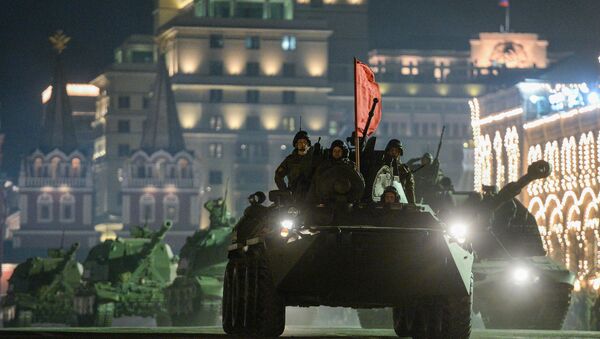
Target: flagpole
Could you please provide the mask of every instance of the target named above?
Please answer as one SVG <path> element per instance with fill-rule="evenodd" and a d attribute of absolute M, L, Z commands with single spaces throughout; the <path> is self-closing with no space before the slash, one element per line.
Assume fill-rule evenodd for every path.
<path fill-rule="evenodd" d="M 354 74 L 354 109 L 355 131 L 355 167 L 357 171 L 360 171 L 360 147 L 359 142 L 360 144 L 358 125 L 358 119 L 357 86 L 357 65 L 358 59 L 354 56 L 354 62 L 353 66 Z"/>

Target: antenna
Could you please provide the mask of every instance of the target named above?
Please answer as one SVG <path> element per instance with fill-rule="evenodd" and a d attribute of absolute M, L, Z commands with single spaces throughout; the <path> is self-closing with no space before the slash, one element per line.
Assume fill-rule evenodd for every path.
<path fill-rule="evenodd" d="M 299 121 L 299 129 L 301 132 L 302 128 L 302 117 L 300 114 Z"/>

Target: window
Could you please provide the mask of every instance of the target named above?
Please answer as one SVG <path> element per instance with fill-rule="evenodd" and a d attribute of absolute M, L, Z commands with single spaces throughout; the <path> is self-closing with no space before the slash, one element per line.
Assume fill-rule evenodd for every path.
<path fill-rule="evenodd" d="M 295 77 L 296 73 L 295 66 L 295 64 L 289 63 L 284 63 L 283 66 L 283 76 L 286 77 Z"/>
<path fill-rule="evenodd" d="M 212 0 L 214 1 L 210 1 L 210 5 L 209 10 L 210 16 L 220 18 L 226 18 L 231 16 L 231 1 L 229 0 Z"/>
<path fill-rule="evenodd" d="M 258 90 L 247 90 L 246 95 L 246 102 L 249 103 L 258 103 L 260 94 Z"/>
<path fill-rule="evenodd" d="M 263 5 L 262 1 L 260 2 L 249 1 L 237 0 L 235 7 L 235 17 L 262 19 L 263 17 Z"/>
<path fill-rule="evenodd" d="M 217 103 L 222 102 L 223 92 L 223 90 L 219 89 L 211 89 L 209 93 L 209 101 L 212 103 Z"/>
<path fill-rule="evenodd" d="M 118 99 L 118 108 L 124 108 L 122 109 L 129 108 L 130 108 L 130 97 L 128 96 L 119 96 Z"/>
<path fill-rule="evenodd" d="M 50 177 L 54 179 L 58 178 L 57 177 L 61 176 L 60 165 L 61 159 L 57 157 L 53 157 L 50 162 Z"/>
<path fill-rule="evenodd" d="M 258 76 L 259 74 L 259 64 L 256 62 L 248 62 L 246 65 L 246 75 L 249 76 Z"/>
<path fill-rule="evenodd" d="M 412 131 L 414 136 L 420 136 L 420 132 L 419 125 L 418 123 L 413 123 L 412 126 Z"/>
<path fill-rule="evenodd" d="M 36 157 L 33 163 L 33 176 L 36 177 L 41 177 L 42 175 L 42 173 L 43 159 L 38 157 L 37 159 Z"/>
<path fill-rule="evenodd" d="M 222 172 L 220 171 L 210 171 L 209 174 L 209 184 L 216 185 L 218 185 L 222 184 Z"/>
<path fill-rule="evenodd" d="M 282 121 L 283 125 L 283 129 L 287 131 L 295 131 L 296 129 L 295 122 L 295 118 L 293 117 L 284 117 Z"/>
<path fill-rule="evenodd" d="M 37 218 L 39 222 L 52 222 L 52 208 L 53 200 L 51 195 L 47 193 L 44 193 L 37 198 Z"/>
<path fill-rule="evenodd" d="M 400 135 L 406 135 L 408 134 L 407 127 L 407 123 L 405 122 L 400 122 Z"/>
<path fill-rule="evenodd" d="M 75 199 L 73 195 L 69 194 L 66 194 L 61 196 L 59 203 L 60 203 L 60 222 L 75 222 L 75 215 L 74 211 L 75 207 Z"/>
<path fill-rule="evenodd" d="M 203 0 L 194 0 L 194 15 L 197 17 L 202 17 L 206 16 L 205 6 L 206 2 Z"/>
<path fill-rule="evenodd" d="M 222 128 L 223 120 L 221 116 L 212 116 L 209 121 L 210 127 L 211 130 L 216 131 L 220 131 Z"/>
<path fill-rule="evenodd" d="M 80 177 L 81 175 L 81 160 L 78 158 L 73 158 L 71 161 L 71 176 L 74 177 Z"/>
<path fill-rule="evenodd" d="M 209 157 L 211 158 L 215 158 L 219 159 L 222 158 L 223 154 L 223 147 L 222 143 L 213 143 L 209 144 Z"/>
<path fill-rule="evenodd" d="M 154 56 L 152 51 L 132 51 L 131 55 L 131 59 L 132 63 L 153 63 L 154 61 Z"/>
<path fill-rule="evenodd" d="M 248 116 L 246 120 L 246 129 L 249 130 L 259 130 L 260 128 L 260 120 L 258 116 Z"/>
<path fill-rule="evenodd" d="M 438 134 L 438 127 L 437 123 L 431 123 L 430 125 L 432 135 L 433 134 Z"/>
<path fill-rule="evenodd" d="M 429 125 L 427 123 L 423 123 L 422 126 L 422 135 L 424 136 L 428 136 L 430 132 L 429 131 Z"/>
<path fill-rule="evenodd" d="M 271 19 L 280 20 L 286 19 L 286 15 L 285 4 L 283 3 L 274 3 L 272 1 L 269 5 L 270 9 L 270 17 Z"/>
<path fill-rule="evenodd" d="M 164 197 L 163 202 L 163 215 L 166 220 L 170 220 L 176 223 L 179 219 L 179 198 L 175 195 L 171 194 Z"/>
<path fill-rule="evenodd" d="M 140 204 L 140 217 L 139 215 L 140 222 L 146 223 L 150 223 L 154 221 L 155 217 L 155 197 L 149 194 L 144 194 L 140 199 L 139 206 Z"/>
<path fill-rule="evenodd" d="M 224 40 L 223 35 L 219 34 L 211 34 L 209 40 L 210 38 L 210 48 L 215 49 L 219 49 L 224 47 Z"/>
<path fill-rule="evenodd" d="M 128 157 L 130 154 L 130 148 L 129 144 L 119 144 L 118 147 L 118 156 L 121 157 Z"/>
<path fill-rule="evenodd" d="M 292 51 L 296 50 L 296 37 L 291 35 L 285 35 L 287 36 L 283 36 L 281 46 L 284 51 Z"/>
<path fill-rule="evenodd" d="M 294 104 L 296 101 L 295 92 L 293 91 L 283 91 L 282 96 L 282 103 L 285 104 Z"/>
<path fill-rule="evenodd" d="M 118 132 L 121 133 L 129 133 L 130 131 L 130 121 L 128 120 L 119 120 L 118 123 Z"/>
<path fill-rule="evenodd" d="M 249 36 L 251 37 L 246 37 L 245 42 L 246 49 L 260 49 L 260 38 L 257 36 Z"/>
<path fill-rule="evenodd" d="M 209 67 L 209 74 L 211 75 L 215 75 L 219 76 L 223 74 L 223 63 L 220 61 L 211 61 Z"/>
<path fill-rule="evenodd" d="M 334 120 L 330 120 L 332 121 L 329 121 L 329 135 L 337 135 L 338 133 L 338 122 Z"/>
<path fill-rule="evenodd" d="M 150 105 L 151 99 L 148 97 L 143 97 L 143 108 L 146 109 L 150 107 Z"/>

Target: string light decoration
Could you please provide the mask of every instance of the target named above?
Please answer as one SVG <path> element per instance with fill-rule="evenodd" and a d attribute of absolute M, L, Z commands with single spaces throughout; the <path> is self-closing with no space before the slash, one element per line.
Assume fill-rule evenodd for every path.
<path fill-rule="evenodd" d="M 500 187 L 504 186 L 505 182 L 505 168 L 503 162 L 503 142 L 502 137 L 499 131 L 496 131 L 493 143 L 493 147 L 495 156 L 496 166 L 495 165 L 496 173 L 496 187 Z"/>
<path fill-rule="evenodd" d="M 492 185 L 492 173 L 493 167 L 492 146 L 490 136 L 486 134 L 485 136 L 480 136 L 481 153 L 480 153 L 482 163 L 481 174 L 481 181 L 482 185 Z"/>
<path fill-rule="evenodd" d="M 507 165 L 508 169 L 508 182 L 516 181 L 519 179 L 520 169 L 519 171 L 520 163 L 520 159 L 519 136 L 515 126 L 506 129 L 505 141 L 505 145 L 507 156 L 508 161 Z"/>
<path fill-rule="evenodd" d="M 472 130 L 473 140 L 475 144 L 474 151 L 474 191 L 481 192 L 482 188 L 482 175 L 481 171 L 482 167 L 481 152 L 481 144 L 480 125 L 479 121 L 480 113 L 480 107 L 478 99 L 474 98 L 475 99 L 469 100 L 469 106 L 471 114 L 471 124 Z"/>

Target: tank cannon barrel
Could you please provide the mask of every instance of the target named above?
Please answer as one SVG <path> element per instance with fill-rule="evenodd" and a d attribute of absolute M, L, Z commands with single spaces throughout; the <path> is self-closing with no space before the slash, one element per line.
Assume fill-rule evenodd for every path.
<path fill-rule="evenodd" d="M 70 260 L 76 252 L 80 246 L 81 245 L 77 242 L 73 244 L 65 254 L 65 258 L 69 259 Z"/>
<path fill-rule="evenodd" d="M 525 187 L 534 180 L 546 178 L 551 174 L 552 170 L 551 164 L 544 160 L 538 160 L 528 166 L 527 173 L 520 178 L 515 182 L 511 182 L 504 186 L 491 201 L 491 208 L 495 210 L 503 204 L 517 196 L 521 191 Z"/>
<path fill-rule="evenodd" d="M 172 221 L 168 220 L 163 223 L 161 227 L 158 231 L 154 232 L 150 238 L 150 241 L 145 245 L 143 250 L 142 251 L 142 255 L 143 257 L 149 255 L 156 246 L 163 240 L 166 233 L 171 229 L 172 225 Z"/>

